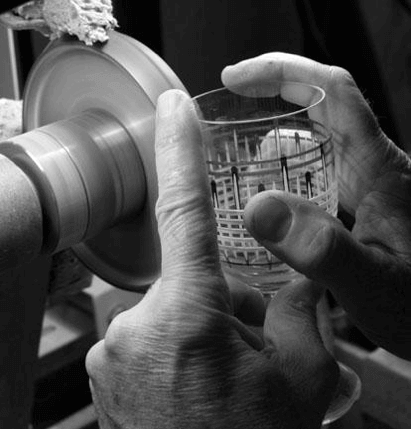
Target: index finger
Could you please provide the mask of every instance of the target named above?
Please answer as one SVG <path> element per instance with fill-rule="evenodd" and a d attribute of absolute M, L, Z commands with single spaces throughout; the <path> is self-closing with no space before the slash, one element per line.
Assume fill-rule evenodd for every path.
<path fill-rule="evenodd" d="M 325 103 L 321 103 L 309 112 L 311 118 L 320 122 L 331 130 L 346 134 L 349 125 L 351 135 L 356 135 L 358 140 L 368 136 L 378 137 L 382 134 L 379 124 L 350 73 L 341 67 L 326 65 L 302 56 L 280 52 L 272 52 L 242 61 L 234 65 L 226 67 L 222 72 L 221 78 L 224 85 L 228 87 L 245 88 L 258 87 L 267 90 L 272 86 L 273 81 L 289 81 L 309 84 L 321 87 L 326 93 Z M 303 105 L 305 95 L 300 100 L 297 92 L 296 97 L 293 101 Z"/>
<path fill-rule="evenodd" d="M 226 67 L 222 73 L 222 80 L 224 84 L 228 86 L 243 85 L 266 85 L 272 80 L 308 83 L 322 87 L 326 91 L 329 87 L 333 67 L 319 63 L 315 61 L 298 55 L 279 52 L 272 52 L 242 61 L 234 65 Z"/>
<path fill-rule="evenodd" d="M 242 61 L 232 66 L 227 66 L 222 72 L 222 83 L 229 88 L 236 88 L 236 92 L 240 88 L 245 92 L 258 88 L 260 95 L 271 96 L 278 94 L 278 82 L 296 82 L 321 87 L 327 94 L 331 89 L 330 82 L 332 71 L 332 67 L 327 66 L 307 58 L 296 55 L 279 52 L 273 52 Z M 308 87 L 296 87 L 289 86 L 288 91 L 286 87 L 281 91 L 283 98 L 290 102 L 306 107 L 316 102 L 315 93 Z M 328 126 L 328 121 L 326 103 L 320 103 L 320 105 L 314 107 L 308 111 L 309 117 L 322 123 Z"/>

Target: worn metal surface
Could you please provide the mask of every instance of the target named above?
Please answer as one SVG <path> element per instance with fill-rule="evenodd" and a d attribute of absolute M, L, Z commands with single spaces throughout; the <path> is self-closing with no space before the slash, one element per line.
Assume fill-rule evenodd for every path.
<path fill-rule="evenodd" d="M 33 68 L 27 82 L 24 95 L 23 126 L 25 133 L 0 146 L 0 151 L 8 156 L 29 174 L 39 193 L 44 217 L 44 235 L 43 252 L 52 252 L 72 246 L 79 258 L 94 272 L 111 284 L 130 290 L 145 290 L 160 274 L 160 248 L 154 209 L 157 196 L 157 182 L 154 157 L 154 117 L 157 98 L 163 91 L 173 88 L 184 89 L 182 83 L 160 57 L 136 40 L 116 32 L 112 32 L 108 43 L 89 47 L 71 37 L 66 37 L 50 44 Z"/>

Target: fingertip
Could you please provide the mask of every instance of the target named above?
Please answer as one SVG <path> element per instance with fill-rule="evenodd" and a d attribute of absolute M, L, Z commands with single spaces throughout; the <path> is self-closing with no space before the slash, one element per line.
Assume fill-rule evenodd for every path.
<path fill-rule="evenodd" d="M 155 137 L 156 159 L 161 171 L 171 171 L 175 160 L 177 166 L 185 156 L 180 153 L 180 148 L 182 152 L 195 146 L 195 142 L 201 143 L 201 139 L 199 126 L 194 104 L 189 94 L 182 90 L 178 89 L 171 89 L 164 92 L 158 97 L 156 111 Z"/>
<path fill-rule="evenodd" d="M 293 213 L 286 201 L 278 191 L 266 191 L 258 194 L 250 200 L 245 209 L 244 216 L 244 222 L 246 227 L 249 231 L 258 241 L 263 242 L 269 241 L 275 243 L 282 241 L 290 229 L 293 218 Z"/>
<path fill-rule="evenodd" d="M 244 323 L 253 326 L 262 326 L 264 322 L 266 304 L 262 294 L 256 289 L 251 287 L 246 284 L 241 282 L 230 275 L 226 273 L 225 278 L 229 287 L 234 315 Z"/>
<path fill-rule="evenodd" d="M 249 77 L 252 77 L 252 73 L 250 70 L 250 65 L 254 60 L 254 58 L 250 58 L 238 62 L 233 64 L 228 65 L 222 70 L 221 75 L 221 80 L 223 85 L 229 88 L 247 86 Z"/>
<path fill-rule="evenodd" d="M 160 118 L 168 117 L 175 114 L 177 109 L 186 104 L 192 103 L 190 97 L 187 93 L 180 89 L 169 89 L 160 94 L 157 100 L 157 118 L 162 119 Z"/>
<path fill-rule="evenodd" d="M 338 219 L 334 217 L 316 203 L 282 191 L 265 191 L 251 198 L 245 209 L 244 223 L 247 229 L 258 242 L 278 258 L 296 270 L 317 281 L 339 282 L 348 279 L 350 275 L 346 267 L 341 264 L 340 260 L 354 263 L 356 257 L 353 255 L 361 255 L 363 250 Z"/>
<path fill-rule="evenodd" d="M 234 70 L 235 70 L 235 68 L 236 64 L 229 64 L 231 65 L 226 65 L 223 69 L 221 73 L 223 77 L 224 76 L 228 74 Z"/>
<path fill-rule="evenodd" d="M 236 78 L 237 70 L 238 69 L 237 65 L 229 65 L 225 67 L 224 68 L 221 73 L 221 79 L 222 83 L 225 87 L 230 88 L 233 84 L 236 85 L 238 80 L 238 78 Z"/>
<path fill-rule="evenodd" d="M 162 92 L 158 97 L 157 103 L 158 102 L 163 102 L 169 98 L 178 98 L 182 100 L 185 99 L 190 99 L 190 95 L 185 91 L 181 89 L 176 88 L 172 88 Z"/>
<path fill-rule="evenodd" d="M 155 134 L 155 156 L 158 185 L 158 197 L 156 203 L 156 217 L 161 246 L 162 275 L 169 278 L 205 276 L 205 272 L 220 269 L 216 239 L 214 214 L 211 199 L 211 194 L 203 148 L 201 130 L 193 101 L 183 90 L 170 90 L 163 93 L 158 100 Z"/>

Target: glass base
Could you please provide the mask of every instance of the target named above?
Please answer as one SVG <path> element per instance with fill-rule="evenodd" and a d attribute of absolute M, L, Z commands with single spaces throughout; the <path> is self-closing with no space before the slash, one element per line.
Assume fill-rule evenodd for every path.
<path fill-rule="evenodd" d="M 224 272 L 230 276 L 260 291 L 264 296 L 273 297 L 282 287 L 293 284 L 304 278 L 305 277 L 284 263 L 278 264 L 271 269 L 268 269 L 266 265 L 261 267 L 254 265 L 240 265 L 230 264 L 222 261 L 222 267 Z"/>
<path fill-rule="evenodd" d="M 323 422 L 323 428 L 329 424 L 339 419 L 349 411 L 355 402 L 359 399 L 361 391 L 361 381 L 357 374 L 350 368 L 338 361 L 340 372 L 340 378 L 333 398 L 325 416 Z"/>

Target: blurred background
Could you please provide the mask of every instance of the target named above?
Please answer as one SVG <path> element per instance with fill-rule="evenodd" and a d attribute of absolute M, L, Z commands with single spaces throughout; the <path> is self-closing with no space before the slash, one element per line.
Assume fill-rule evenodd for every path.
<path fill-rule="evenodd" d="M 304 55 L 325 63 L 341 66 L 350 71 L 376 113 L 385 132 L 402 147 L 411 150 L 411 124 L 406 115 L 408 101 L 411 95 L 411 0 L 347 0 L 343 2 L 322 0 L 240 0 L 236 1 L 202 0 L 153 0 L 143 5 L 126 0 L 113 0 L 114 13 L 120 24 L 119 31 L 132 36 L 149 47 L 165 59 L 193 95 L 220 86 L 219 78 L 222 68 L 226 65 L 270 51 L 282 51 Z M 48 42 L 38 33 L 20 32 L 16 38 L 17 59 L 20 89 L 24 84 L 24 80 L 34 60 Z M 6 79 L 1 79 L 0 95 L 7 94 L 11 85 Z M 0 43 L 2 51 L 10 43 Z M 7 70 L 0 70 L 3 76 L 10 74 Z M 8 68 L 5 62 L 1 67 Z"/>

